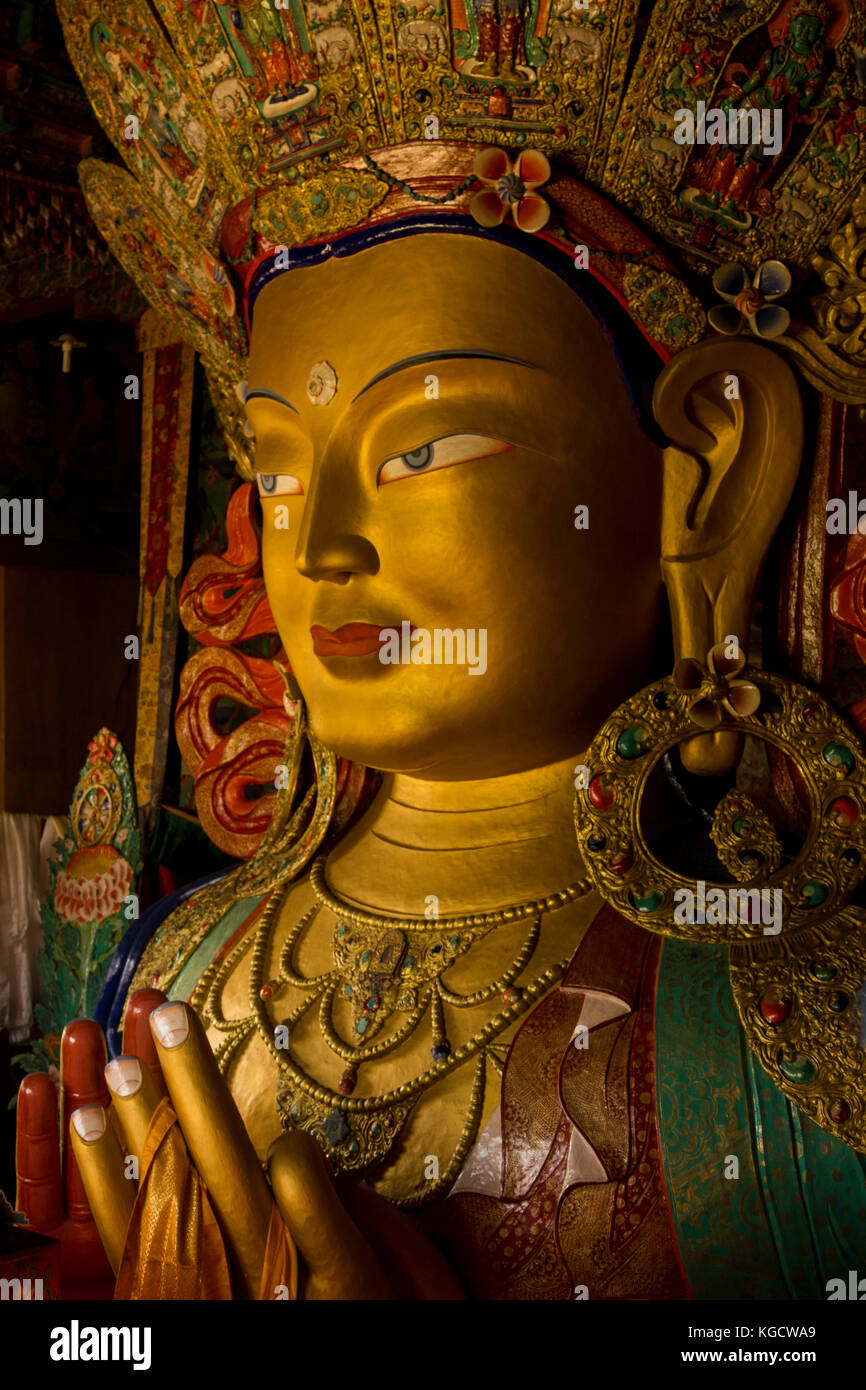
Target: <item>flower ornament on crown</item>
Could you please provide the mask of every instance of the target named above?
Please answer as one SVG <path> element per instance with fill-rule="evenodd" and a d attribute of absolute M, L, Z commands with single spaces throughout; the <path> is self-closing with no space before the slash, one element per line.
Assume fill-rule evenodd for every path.
<path fill-rule="evenodd" d="M 803 16 L 807 16 L 821 20 L 825 24 L 829 23 L 833 17 L 833 10 L 830 5 L 823 0 L 796 0 L 789 12 L 790 20 Z"/>
<path fill-rule="evenodd" d="M 835 103 L 830 76 L 854 74 L 860 50 L 847 0 L 732 4 L 675 0 L 654 8 L 645 27 L 636 24 L 637 0 L 619 0 L 568 12 L 546 3 L 519 11 L 500 0 L 478 7 L 463 0 L 433 0 L 422 16 L 405 0 L 303 0 L 288 8 L 242 0 L 231 6 L 184 0 L 57 0 L 66 42 L 89 98 L 125 167 L 86 158 L 79 170 L 90 212 L 118 259 L 152 304 L 201 355 L 235 463 L 250 478 L 252 445 L 235 385 L 243 376 L 255 295 L 271 274 L 323 257 L 338 239 L 425 229 L 543 242 L 575 276 L 587 275 L 617 300 L 664 360 L 713 331 L 704 312 L 713 303 L 712 274 L 718 266 L 782 262 L 797 294 L 815 257 L 841 225 L 866 171 L 866 132 L 854 106 Z M 805 102 L 799 68 L 775 78 L 789 123 L 783 158 L 761 165 L 760 178 L 729 188 L 719 213 L 702 194 L 700 152 L 677 147 L 669 136 L 673 106 L 722 93 L 731 63 L 749 69 L 757 42 L 769 51 L 780 25 L 803 13 L 825 20 L 825 32 L 807 66 L 811 85 Z M 860 400 L 846 357 L 793 326 L 774 340 L 812 380 Z M 672 76 L 694 44 L 701 46 L 701 81 L 677 97 Z M 323 372 L 314 384 L 320 404 L 334 386 Z M 575 267 L 575 247 L 587 248 L 587 267 Z M 748 318 L 755 296 L 740 295 Z M 713 49 L 703 38 L 713 18 Z"/>
<path fill-rule="evenodd" d="M 549 162 L 543 154 L 533 149 L 522 151 L 513 162 L 504 150 L 492 146 L 479 152 L 474 161 L 474 171 L 485 186 L 484 190 L 474 195 L 470 203 L 470 212 L 477 223 L 483 227 L 499 226 L 509 213 L 515 225 L 525 232 L 538 232 L 550 219 L 550 205 L 535 191 L 550 178 L 551 170 Z"/>

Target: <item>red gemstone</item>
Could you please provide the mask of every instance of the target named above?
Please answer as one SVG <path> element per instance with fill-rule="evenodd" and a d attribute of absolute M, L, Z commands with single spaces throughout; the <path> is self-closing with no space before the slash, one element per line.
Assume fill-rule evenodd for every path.
<path fill-rule="evenodd" d="M 265 1000 L 269 999 L 273 992 L 271 986 L 265 985 L 260 988 L 259 994 L 261 999 Z"/>
<path fill-rule="evenodd" d="M 350 1094 L 354 1091 L 356 1083 L 356 1078 L 350 1073 L 345 1073 L 340 1079 L 338 1086 L 339 1091 L 344 1094 Z"/>
<path fill-rule="evenodd" d="M 837 824 L 846 827 L 852 825 L 859 817 L 859 809 L 854 801 L 846 797 L 836 799 L 830 806 L 830 810 Z"/>
<path fill-rule="evenodd" d="M 521 995 L 521 991 L 513 986 L 504 991 L 502 996 L 503 1002 L 507 1005 L 511 1005 L 519 1002 Z"/>
<path fill-rule="evenodd" d="M 821 707 L 814 703 L 809 703 L 804 710 L 804 717 L 808 722 L 819 717 L 821 712 L 820 708 Z"/>
<path fill-rule="evenodd" d="M 599 774 L 590 781 L 588 789 L 589 799 L 594 806 L 600 809 L 606 809 L 614 803 L 614 794 L 603 775 Z"/>
<path fill-rule="evenodd" d="M 611 872 L 618 876 L 622 876 L 626 874 L 633 864 L 633 855 L 630 850 L 614 856 L 607 865 Z"/>
<path fill-rule="evenodd" d="M 759 1002 L 759 1009 L 764 1019 L 773 1026 L 782 1022 L 789 1016 L 790 1006 L 787 1001 L 775 999 L 771 996 L 764 995 Z"/>
<path fill-rule="evenodd" d="M 829 1116 L 832 1121 L 837 1124 L 843 1124 L 850 1118 L 850 1106 L 844 1099 L 836 1099 L 829 1105 Z"/>

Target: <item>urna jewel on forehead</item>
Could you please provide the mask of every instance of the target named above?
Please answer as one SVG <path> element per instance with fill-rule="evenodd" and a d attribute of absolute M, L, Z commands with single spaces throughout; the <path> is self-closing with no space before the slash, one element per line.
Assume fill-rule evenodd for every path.
<path fill-rule="evenodd" d="M 714 331 L 771 335 L 813 383 L 841 399 L 860 400 L 859 370 L 836 308 L 859 291 L 854 260 L 831 248 L 866 172 L 866 143 L 854 91 L 863 84 L 866 23 L 845 0 L 697 0 L 668 0 L 637 25 L 638 0 L 514 4 L 509 0 L 433 0 L 421 12 L 416 0 L 297 0 L 285 8 L 255 0 L 226 4 L 194 0 L 57 0 L 67 44 L 90 100 L 127 169 L 85 159 L 80 178 L 91 213 L 114 253 L 154 306 L 171 319 L 201 354 L 238 468 L 252 476 L 237 387 L 248 345 L 247 292 L 265 264 L 277 271 L 305 261 L 299 249 L 322 247 L 340 255 L 340 239 L 363 228 L 384 239 L 406 223 L 505 236 L 531 254 L 533 241 L 557 250 L 575 278 L 588 276 L 613 296 L 665 359 Z M 708 110 L 723 110 L 734 137 L 729 143 L 679 143 L 685 115 L 700 136 Z M 774 152 L 754 138 L 749 110 L 781 122 L 781 146 Z M 815 307 L 796 297 L 813 263 L 831 287 Z"/>

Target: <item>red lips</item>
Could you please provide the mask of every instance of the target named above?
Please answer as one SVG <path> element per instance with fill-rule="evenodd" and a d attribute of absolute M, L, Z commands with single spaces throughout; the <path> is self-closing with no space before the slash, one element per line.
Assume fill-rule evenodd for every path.
<path fill-rule="evenodd" d="M 343 657 L 353 657 L 364 656 L 378 651 L 382 644 L 382 626 L 358 622 L 351 622 L 332 632 L 319 625 L 313 625 L 310 630 L 316 655 L 326 657 L 336 656 Z"/>

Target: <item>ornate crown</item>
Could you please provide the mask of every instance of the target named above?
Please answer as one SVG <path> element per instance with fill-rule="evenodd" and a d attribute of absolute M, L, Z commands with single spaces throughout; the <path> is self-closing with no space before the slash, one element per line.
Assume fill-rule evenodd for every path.
<path fill-rule="evenodd" d="M 813 264 L 828 286 L 816 304 L 819 332 L 806 321 L 810 311 L 762 319 L 814 384 L 846 401 L 863 401 L 863 207 L 842 228 L 866 165 L 866 19 L 844 0 L 665 0 L 647 8 L 635 0 L 234 0 L 58 0 L 68 48 L 97 114 L 130 171 L 89 159 L 81 167 L 82 184 L 93 218 L 129 275 L 201 354 L 235 459 L 246 477 L 250 466 L 235 385 L 242 376 L 247 342 L 246 294 L 259 268 L 278 250 L 328 240 L 358 227 L 409 215 L 463 215 L 488 225 L 510 213 L 517 226 L 573 252 L 576 243 L 589 247 L 589 270 L 612 291 L 665 356 L 710 331 L 703 311 L 720 298 L 742 311 L 716 317 L 719 331 L 761 331 L 760 305 L 790 288 L 808 295 Z M 679 112 L 707 107 L 768 109 L 781 114 L 782 139 L 775 153 L 750 144 L 684 145 L 675 139 Z M 803 13 L 816 19 L 813 31 L 792 41 L 789 25 Z M 506 151 L 531 157 L 523 171 Z"/>

